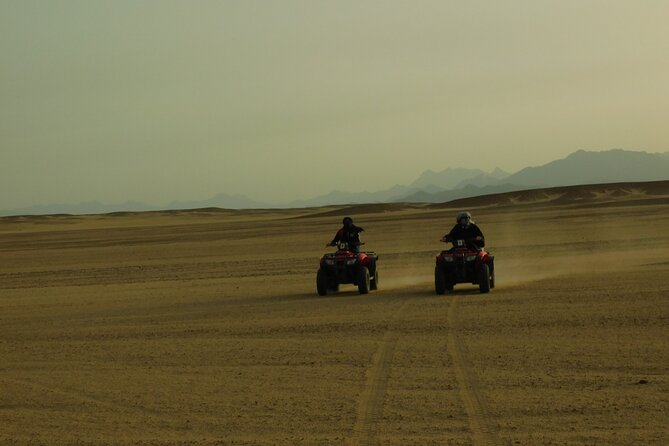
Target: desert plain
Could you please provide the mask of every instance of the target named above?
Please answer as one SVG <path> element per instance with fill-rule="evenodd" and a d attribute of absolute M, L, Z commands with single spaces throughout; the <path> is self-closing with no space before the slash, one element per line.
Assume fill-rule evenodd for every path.
<path fill-rule="evenodd" d="M 436 205 L 404 204 L 251 211 L 204 210 L 75 216 L 8 217 L 0 219 L 0 445 L 659 445 L 669 445 L 669 192 L 666 181 L 653 190 L 632 186 L 517 194 Z M 451 294 L 436 296 L 433 283 L 434 257 L 445 246 L 438 241 L 452 227 L 456 211 L 470 209 L 495 257 L 497 287 L 484 295 L 473 285 L 458 285 Z M 314 283 L 319 260 L 345 214 L 365 229 L 365 247 L 379 254 L 379 290 L 361 296 L 353 285 L 342 285 L 340 292 L 318 297 Z"/>

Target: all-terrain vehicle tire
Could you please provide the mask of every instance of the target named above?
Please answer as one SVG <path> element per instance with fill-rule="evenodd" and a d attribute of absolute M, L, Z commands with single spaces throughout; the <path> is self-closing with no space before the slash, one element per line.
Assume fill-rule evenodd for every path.
<path fill-rule="evenodd" d="M 479 285 L 480 293 L 488 293 L 490 290 L 490 272 L 488 264 L 483 264 L 479 272 L 479 276 L 478 281 Z"/>
<path fill-rule="evenodd" d="M 374 272 L 374 276 L 373 277 L 370 281 L 370 290 L 377 290 L 378 288 L 378 268 L 376 268 Z"/>
<path fill-rule="evenodd" d="M 493 267 L 490 273 L 490 289 L 496 288 L 495 287 L 495 272 L 494 267 Z"/>
<path fill-rule="evenodd" d="M 356 281 L 358 286 L 359 294 L 367 294 L 370 289 L 370 276 L 369 271 L 367 267 L 361 266 L 358 271 L 357 275 L 357 279 Z"/>
<path fill-rule="evenodd" d="M 446 275 L 442 268 L 436 265 L 435 270 L 435 292 L 439 295 L 443 295 L 448 288 L 447 280 Z M 452 289 L 452 286 L 449 288 Z"/>
<path fill-rule="evenodd" d="M 316 283 L 317 287 L 317 291 L 319 296 L 326 296 L 328 287 L 328 278 L 326 273 L 320 268 L 317 273 Z"/>

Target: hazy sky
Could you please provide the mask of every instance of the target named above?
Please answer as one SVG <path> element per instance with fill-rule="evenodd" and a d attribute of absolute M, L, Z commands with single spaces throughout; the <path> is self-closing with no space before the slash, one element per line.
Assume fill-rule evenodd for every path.
<path fill-rule="evenodd" d="M 37 204 L 95 200 L 113 204 L 131 199 L 162 205 L 172 200 L 205 199 L 221 192 L 246 194 L 257 200 L 282 201 L 309 197 L 332 190 L 376 190 L 413 180 L 425 169 L 441 170 L 447 167 L 502 168 L 509 171 L 563 157 L 577 149 L 598 150 L 621 148 L 652 151 L 669 151 L 669 7 L 667 0 L 483 1 L 303 0 L 177 1 L 107 0 L 58 1 L 0 0 L 0 210 Z"/>

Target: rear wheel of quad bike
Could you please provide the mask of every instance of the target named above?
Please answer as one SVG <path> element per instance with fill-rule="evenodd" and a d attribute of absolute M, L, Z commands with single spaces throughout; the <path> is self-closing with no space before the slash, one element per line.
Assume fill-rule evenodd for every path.
<path fill-rule="evenodd" d="M 379 279 L 378 278 L 378 268 L 376 268 L 374 272 L 373 280 L 372 278 L 370 281 L 370 290 L 377 290 L 378 288 Z"/>
<path fill-rule="evenodd" d="M 369 271 L 367 267 L 361 266 L 358 272 L 357 282 L 358 288 L 360 294 L 367 294 L 370 289 L 370 276 Z"/>
<path fill-rule="evenodd" d="M 446 275 L 442 268 L 436 265 L 435 270 L 435 290 L 437 295 L 443 295 L 448 287 L 447 281 L 446 279 Z M 452 285 L 451 287 L 448 289 L 452 289 Z"/>
<path fill-rule="evenodd" d="M 328 281 L 327 274 L 321 269 L 319 269 L 317 273 L 317 278 L 316 282 L 318 295 L 323 296 L 327 295 Z"/>
<path fill-rule="evenodd" d="M 489 268 L 487 264 L 483 264 L 479 272 L 479 279 L 478 279 L 480 291 L 482 293 L 488 293 L 490 290 L 490 272 Z"/>

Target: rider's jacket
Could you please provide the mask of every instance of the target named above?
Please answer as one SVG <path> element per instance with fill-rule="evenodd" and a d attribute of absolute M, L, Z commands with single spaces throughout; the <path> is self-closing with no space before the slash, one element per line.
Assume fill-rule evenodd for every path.
<path fill-rule="evenodd" d="M 461 239 L 465 240 L 468 243 L 472 243 L 481 248 L 485 246 L 485 242 L 483 234 L 481 230 L 474 223 L 470 223 L 467 227 L 464 228 L 457 223 L 445 237 L 446 241 L 451 241 Z"/>
<path fill-rule="evenodd" d="M 353 243 L 359 243 L 360 241 L 359 233 L 363 231 L 363 228 L 352 225 L 348 227 L 344 226 L 338 231 L 333 239 L 330 244 L 333 245 L 337 244 L 338 242 Z"/>

